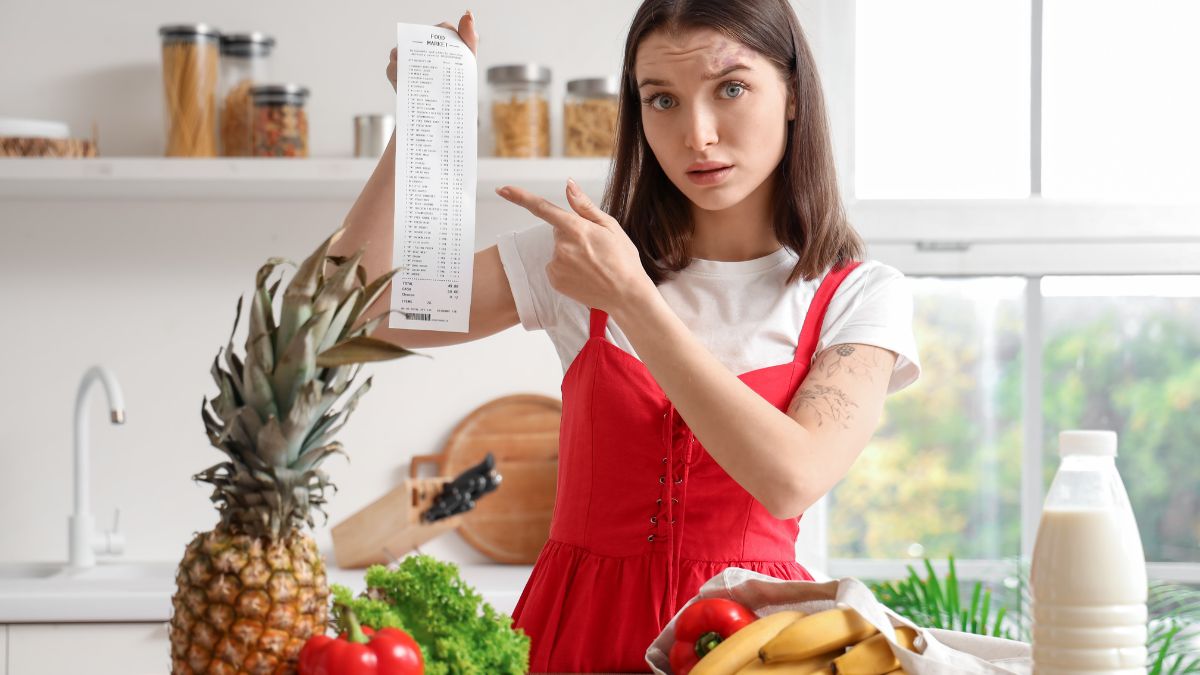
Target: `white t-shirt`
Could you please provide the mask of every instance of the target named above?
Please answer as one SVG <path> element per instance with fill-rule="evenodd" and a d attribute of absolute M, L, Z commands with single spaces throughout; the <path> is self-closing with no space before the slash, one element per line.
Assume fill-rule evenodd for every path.
<path fill-rule="evenodd" d="M 697 259 L 657 287 L 669 306 L 704 346 L 735 375 L 792 361 L 810 303 L 823 278 L 785 284 L 799 256 L 785 246 L 762 258 L 734 262 Z M 814 356 L 832 345 L 850 343 L 869 344 L 893 351 L 898 357 L 888 388 L 889 395 L 904 388 L 919 378 L 920 368 L 912 327 L 912 295 L 902 273 L 877 261 L 865 261 L 844 279 L 829 303 Z M 554 243 L 552 226 L 543 223 L 522 231 L 506 233 L 498 238 L 498 250 L 525 330 L 545 330 L 555 346 L 565 372 L 589 338 L 589 308 L 553 289 L 545 270 L 553 255 Z M 611 342 L 636 358 L 633 346 L 611 316 L 605 334 Z"/>

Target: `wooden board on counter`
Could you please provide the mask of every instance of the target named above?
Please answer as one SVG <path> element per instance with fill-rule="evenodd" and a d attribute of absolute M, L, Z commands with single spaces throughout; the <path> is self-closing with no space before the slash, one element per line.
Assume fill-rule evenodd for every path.
<path fill-rule="evenodd" d="M 362 568 L 375 564 L 388 564 L 424 543 L 461 525 L 463 516 L 457 515 L 431 523 L 425 523 L 420 520 L 420 514 L 432 505 L 433 499 L 450 479 L 441 477 L 418 479 L 409 479 L 332 528 L 334 555 L 337 565 L 343 568 Z"/>
<path fill-rule="evenodd" d="M 421 466 L 432 465 L 436 476 L 451 478 L 482 461 L 490 451 L 493 455 L 502 481 L 496 490 L 483 496 L 473 510 L 463 515 L 458 531 L 466 542 L 496 562 L 515 564 L 532 564 L 548 538 L 556 491 L 558 456 L 558 438 L 562 407 L 561 400 L 536 394 L 517 394 L 494 400 L 476 409 L 461 421 L 451 434 L 441 453 L 413 457 L 409 473 L 416 479 Z"/>

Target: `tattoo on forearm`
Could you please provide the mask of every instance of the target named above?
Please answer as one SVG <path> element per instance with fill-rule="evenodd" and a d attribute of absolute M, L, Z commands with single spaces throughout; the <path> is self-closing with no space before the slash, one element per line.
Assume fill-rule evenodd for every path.
<path fill-rule="evenodd" d="M 801 387 L 794 398 L 788 411 L 789 415 L 795 414 L 802 408 L 808 408 L 816 414 L 818 426 L 823 426 L 826 420 L 835 423 L 841 424 L 843 428 L 849 428 L 849 423 L 853 418 L 853 409 L 860 407 L 845 392 L 835 387 L 817 384 L 809 384 Z"/>
<path fill-rule="evenodd" d="M 873 381 L 875 373 L 879 368 L 879 350 L 869 349 L 864 351 L 856 349 L 855 345 L 843 344 L 831 349 L 823 351 L 813 368 L 827 378 L 842 372 L 852 375 L 862 375 L 869 381 Z"/>

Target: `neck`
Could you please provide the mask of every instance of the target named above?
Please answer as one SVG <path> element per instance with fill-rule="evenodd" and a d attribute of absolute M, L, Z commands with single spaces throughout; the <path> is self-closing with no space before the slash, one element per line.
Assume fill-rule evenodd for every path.
<path fill-rule="evenodd" d="M 689 252 L 692 257 L 717 261 L 744 261 L 766 256 L 778 250 L 781 245 L 775 236 L 772 224 L 770 202 L 772 181 L 767 179 L 740 203 L 719 211 L 711 211 L 700 208 L 693 203 L 691 207 L 694 230 L 689 243 Z"/>

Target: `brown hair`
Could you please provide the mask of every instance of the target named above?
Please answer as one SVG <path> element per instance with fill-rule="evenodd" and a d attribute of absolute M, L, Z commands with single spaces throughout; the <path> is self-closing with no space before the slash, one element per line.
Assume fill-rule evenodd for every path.
<path fill-rule="evenodd" d="M 669 181 L 648 144 L 641 121 L 641 105 L 634 70 L 637 47 L 646 36 L 658 30 L 676 31 L 694 28 L 710 28 L 757 51 L 776 65 L 786 82 L 797 114 L 788 124 L 786 149 L 773 178 L 772 217 L 776 238 L 800 257 L 787 282 L 816 279 L 828 268 L 864 256 L 864 243 L 847 221 L 839 193 L 823 97 L 816 66 L 798 21 L 787 0 L 645 0 L 635 15 L 626 40 L 619 98 L 619 111 L 613 166 L 605 191 L 603 209 L 620 222 L 640 251 L 643 267 L 656 285 L 691 262 L 688 243 L 694 227 L 687 197 Z"/>

